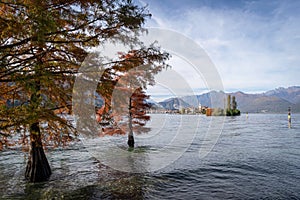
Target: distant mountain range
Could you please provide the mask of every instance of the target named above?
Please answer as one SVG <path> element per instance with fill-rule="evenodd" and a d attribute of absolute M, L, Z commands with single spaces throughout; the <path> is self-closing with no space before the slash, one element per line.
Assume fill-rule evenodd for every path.
<path fill-rule="evenodd" d="M 240 91 L 232 93 L 228 93 L 213 91 L 204 94 L 192 96 L 187 96 L 179 98 L 171 98 L 157 103 L 153 101 L 150 103 L 153 108 L 161 109 L 162 108 L 172 110 L 181 108 L 194 107 L 198 107 L 199 105 L 211 107 L 216 108 L 224 108 L 225 103 L 226 101 L 227 95 L 235 96 L 238 105 L 238 109 L 242 112 L 257 113 L 286 113 L 289 106 L 290 108 L 291 106 L 292 112 L 300 113 L 300 86 L 291 86 L 293 87 L 283 88 L 282 87 L 259 94 L 248 94 Z"/>

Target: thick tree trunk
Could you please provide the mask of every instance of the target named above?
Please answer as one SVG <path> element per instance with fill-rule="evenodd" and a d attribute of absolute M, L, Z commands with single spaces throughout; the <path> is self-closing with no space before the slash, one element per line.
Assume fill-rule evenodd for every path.
<path fill-rule="evenodd" d="M 25 176 L 30 182 L 40 182 L 48 180 L 51 174 L 51 169 L 43 149 L 40 130 L 39 127 L 39 123 L 35 123 L 31 125 L 30 130 L 31 147 L 26 169 Z"/>

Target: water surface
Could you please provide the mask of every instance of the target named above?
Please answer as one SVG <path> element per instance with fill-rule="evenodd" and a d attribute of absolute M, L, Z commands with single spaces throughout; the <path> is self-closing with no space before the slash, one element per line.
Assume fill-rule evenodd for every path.
<path fill-rule="evenodd" d="M 46 153 L 52 168 L 53 174 L 48 182 L 36 184 L 28 183 L 24 180 L 24 176 L 26 160 L 26 154 L 17 149 L 0 152 L 0 199 L 7 199 L 300 199 L 300 115 L 294 114 L 291 128 L 288 127 L 287 115 L 281 114 L 249 114 L 248 118 L 244 115 L 237 117 L 225 117 L 222 131 L 212 150 L 204 157 L 199 157 L 199 150 L 203 149 L 215 139 L 207 136 L 208 130 L 212 127 L 211 122 L 213 117 L 186 115 L 158 115 L 152 115 L 152 121 L 148 124 L 153 130 L 146 135 L 136 136 L 136 147 L 127 159 L 115 161 L 120 164 L 142 173 L 136 173 L 120 171 L 105 165 L 105 158 L 101 159 L 93 154 L 90 149 L 95 147 L 87 147 L 82 143 L 78 143 L 66 148 L 61 148 L 47 151 Z M 128 152 L 126 145 L 126 137 L 117 137 L 108 138 L 112 144 Z M 172 162 L 162 162 L 167 160 L 168 152 L 178 152 L 178 157 Z M 166 149 L 166 158 L 157 158 L 152 155 L 164 148 Z M 163 163 L 166 166 L 155 171 L 151 170 Z M 112 146 L 108 145 L 101 149 L 108 149 Z M 179 137 L 180 141 L 174 142 Z"/>

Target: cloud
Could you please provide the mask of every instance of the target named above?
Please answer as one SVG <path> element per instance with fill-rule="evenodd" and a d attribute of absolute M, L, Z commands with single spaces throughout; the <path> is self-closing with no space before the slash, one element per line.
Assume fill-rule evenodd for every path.
<path fill-rule="evenodd" d="M 149 87 L 148 92 L 152 94 L 152 96 L 158 97 L 167 96 L 178 97 L 197 94 L 206 88 L 206 82 L 202 79 L 201 75 L 191 64 L 187 62 L 183 59 L 175 55 L 173 55 L 169 62 L 172 68 L 162 72 L 156 76 L 156 85 L 153 87 Z"/>
<path fill-rule="evenodd" d="M 175 30 L 191 38 L 204 48 L 207 53 L 216 66 L 222 78 L 224 84 L 225 90 L 242 90 L 248 92 L 260 90 L 266 90 L 281 86 L 299 85 L 300 69 L 300 60 L 299 56 L 300 48 L 300 15 L 298 11 L 300 7 L 300 2 L 296 1 L 241 1 L 233 1 L 235 4 L 226 5 L 226 3 L 218 1 L 209 5 L 204 3 L 206 1 L 188 1 L 193 6 L 189 6 L 184 2 L 180 0 L 181 4 L 171 5 L 160 3 L 158 1 L 149 1 L 149 9 L 153 16 L 148 25 Z M 190 74 L 187 70 L 185 73 Z M 170 3 L 170 1 L 162 1 Z"/>

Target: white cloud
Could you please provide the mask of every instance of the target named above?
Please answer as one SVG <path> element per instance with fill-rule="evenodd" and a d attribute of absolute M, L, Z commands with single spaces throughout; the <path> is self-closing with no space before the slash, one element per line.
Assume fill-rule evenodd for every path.
<path fill-rule="evenodd" d="M 181 58 L 175 55 L 173 55 L 169 62 L 172 68 L 162 72 L 156 76 L 156 86 L 148 88 L 148 93 L 150 93 L 155 100 L 160 100 L 164 99 L 169 96 L 170 97 L 179 97 L 198 94 L 203 91 L 206 87 L 205 81 L 199 72 L 195 70 L 193 66 Z"/>
<path fill-rule="evenodd" d="M 300 48 L 300 24 L 299 15 L 297 11 L 300 7 L 300 2 L 296 1 L 291 1 L 284 3 L 280 1 L 266 2 L 268 1 L 261 1 L 249 3 L 242 7 L 232 9 L 214 8 L 199 5 L 193 9 L 182 8 L 180 12 L 176 11 L 176 16 L 169 17 L 173 14 L 169 10 L 164 12 L 162 7 L 157 10 L 156 4 L 149 1 L 149 5 L 150 11 L 153 15 L 152 20 L 149 24 L 153 26 L 172 29 L 184 34 L 191 38 L 204 48 L 216 66 L 222 78 L 226 90 L 236 89 L 248 92 L 271 89 L 281 86 L 299 85 L 300 69 L 300 60 L 299 56 Z M 186 75 L 192 79 L 191 72 L 185 70 Z"/>

